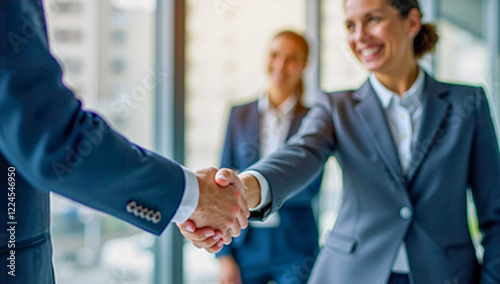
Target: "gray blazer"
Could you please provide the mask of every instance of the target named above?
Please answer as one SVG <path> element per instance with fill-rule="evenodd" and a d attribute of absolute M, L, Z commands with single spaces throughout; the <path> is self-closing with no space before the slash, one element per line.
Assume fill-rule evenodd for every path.
<path fill-rule="evenodd" d="M 486 97 L 481 88 L 446 84 L 435 81 L 426 74 L 422 124 L 406 177 L 402 172 L 397 153 L 381 104 L 368 81 L 355 91 L 320 94 L 315 106 L 304 120 L 298 134 L 274 154 L 249 167 L 262 173 L 269 180 L 272 196 L 272 211 L 277 210 L 289 196 L 310 182 L 330 155 L 335 155 L 343 171 L 343 190 L 342 204 L 336 223 L 314 266 L 309 283 L 332 283 L 345 284 L 386 283 L 390 276 L 392 264 L 402 240 L 406 242 L 411 273 L 410 283 L 500 283 L 500 152 Z M 477 209 L 485 252 L 483 264 L 478 263 L 468 227 L 466 209 L 466 188 L 471 188 Z"/>

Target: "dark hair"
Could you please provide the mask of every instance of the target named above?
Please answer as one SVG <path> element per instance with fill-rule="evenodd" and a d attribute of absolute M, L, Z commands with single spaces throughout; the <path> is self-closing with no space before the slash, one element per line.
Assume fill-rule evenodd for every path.
<path fill-rule="evenodd" d="M 273 37 L 273 41 L 274 40 L 280 37 L 287 37 L 291 38 L 296 42 L 297 42 L 302 49 L 303 49 L 305 57 L 304 60 L 308 60 L 309 49 L 309 45 L 307 41 L 304 36 L 293 31 L 289 30 L 284 30 L 279 32 Z M 300 98 L 303 95 L 304 91 L 304 84 L 302 78 L 301 78 L 296 89 Z"/>
<path fill-rule="evenodd" d="M 433 52 L 437 43 L 439 39 L 436 26 L 433 24 L 422 24 L 421 28 L 419 32 L 416 36 L 414 40 L 414 54 L 417 59 L 421 58 L 423 55 L 429 52 Z M 407 18 L 411 10 L 415 8 L 422 14 L 418 1 L 419 0 L 388 0 L 389 4 L 395 8 L 403 18 Z"/>

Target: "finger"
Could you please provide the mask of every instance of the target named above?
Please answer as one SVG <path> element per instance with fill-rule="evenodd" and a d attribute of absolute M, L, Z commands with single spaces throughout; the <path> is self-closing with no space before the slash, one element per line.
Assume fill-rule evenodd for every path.
<path fill-rule="evenodd" d="M 235 171 L 229 169 L 223 168 L 219 170 L 218 170 L 215 176 L 216 181 L 221 178 L 221 183 L 223 183 L 224 184 L 220 184 L 217 182 L 220 186 L 226 186 L 230 184 L 240 190 L 240 192 L 244 193 L 245 192 L 245 188 L 238 175 Z M 222 182 L 225 181 L 224 183 Z"/>
<path fill-rule="evenodd" d="M 220 251 L 224 245 L 223 241 L 221 238 L 217 243 L 210 247 L 204 249 L 208 252 L 211 253 L 216 253 Z"/>
<path fill-rule="evenodd" d="M 248 227 L 248 218 L 249 216 L 244 211 L 240 210 L 240 212 L 237 217 L 236 221 L 240 226 L 241 229 L 244 229 Z"/>
<path fill-rule="evenodd" d="M 240 235 L 241 231 L 241 227 L 238 221 L 238 219 L 235 220 L 235 221 L 230 227 L 229 231 L 232 237 L 238 237 Z"/>
<path fill-rule="evenodd" d="M 222 248 L 223 244 L 222 233 L 219 231 L 215 231 L 215 235 L 204 240 L 200 241 L 191 241 L 194 246 L 201 249 L 205 249 L 210 252 L 217 252 Z"/>
<path fill-rule="evenodd" d="M 206 241 L 208 243 L 219 240 L 223 234 L 219 231 L 215 231 L 211 228 L 207 227 L 199 229 L 197 230 L 192 221 L 189 220 L 182 224 L 176 224 L 179 228 L 182 235 L 192 242 L 202 242 Z M 202 247 L 205 248 L 206 246 Z"/>
<path fill-rule="evenodd" d="M 217 172 L 216 177 L 217 179 L 217 175 L 224 176 L 228 181 L 231 186 L 233 186 L 240 191 L 243 195 L 243 196 L 239 198 L 239 205 L 241 209 L 244 213 L 246 217 L 246 218 L 250 217 L 250 213 L 249 209 L 248 204 L 245 198 L 244 199 L 245 190 L 244 186 L 237 174 L 233 171 L 226 169 L 222 169 Z M 244 223 L 239 223 L 242 224 Z"/>
<path fill-rule="evenodd" d="M 237 178 L 236 174 L 233 171 L 229 169 L 224 168 L 219 170 L 218 170 L 215 176 L 215 181 L 219 186 L 224 187 L 228 186 L 232 182 L 234 182 L 235 177 Z"/>
<path fill-rule="evenodd" d="M 243 184 L 235 171 L 225 168 L 221 168 L 223 169 L 218 170 L 215 176 L 215 181 L 219 186 L 224 187 L 231 185 L 238 189 L 243 195 L 245 192 Z M 239 200 L 239 205 L 247 217 L 247 219 L 250 215 L 248 204 L 244 198 L 240 197 Z"/>
<path fill-rule="evenodd" d="M 221 232 L 222 231 L 216 230 L 215 232 L 215 236 L 214 234 L 213 239 L 217 241 L 222 239 L 223 235 Z"/>
<path fill-rule="evenodd" d="M 243 216 L 245 220 L 249 218 L 250 216 L 250 211 L 246 199 L 242 197 L 242 198 L 239 199 L 238 204 L 241 210 L 241 212 L 239 213 L 243 214 Z M 247 224 L 247 221 L 240 220 L 243 221 L 239 224 L 242 225 L 242 228 L 246 228 Z"/>
<path fill-rule="evenodd" d="M 212 245 L 221 238 L 221 236 L 217 237 L 213 236 L 208 237 L 202 236 L 197 236 L 199 235 L 193 236 L 193 234 L 191 233 L 189 233 L 181 230 L 181 234 L 188 240 L 193 243 L 195 242 L 205 244 L 200 248 L 203 248 L 208 247 Z"/>
<path fill-rule="evenodd" d="M 228 245 L 232 242 L 232 237 L 230 231 L 231 230 L 229 230 L 225 232 L 222 239 L 223 240 L 223 244 Z"/>
<path fill-rule="evenodd" d="M 176 223 L 179 228 L 181 231 L 183 230 L 187 232 L 191 233 L 195 232 L 196 228 L 195 224 L 191 220 L 187 220 L 187 221 L 181 224 L 177 223 Z"/>
<path fill-rule="evenodd" d="M 212 248 L 219 248 L 218 244 L 221 243 L 223 243 L 223 239 L 215 240 L 213 238 L 209 238 L 209 239 L 202 241 L 192 241 L 192 244 L 196 247 L 202 249 L 208 250 L 212 250 Z"/>

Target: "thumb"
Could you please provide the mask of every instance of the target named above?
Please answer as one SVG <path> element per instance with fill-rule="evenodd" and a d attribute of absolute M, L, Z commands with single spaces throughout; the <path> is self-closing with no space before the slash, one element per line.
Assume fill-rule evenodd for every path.
<path fill-rule="evenodd" d="M 218 185 L 222 187 L 226 187 L 230 185 L 233 186 L 239 190 L 243 193 L 245 192 L 243 184 L 239 178 L 236 172 L 232 170 L 225 168 L 219 169 L 215 176 L 215 180 Z"/>
<path fill-rule="evenodd" d="M 179 229 L 192 233 L 196 230 L 196 228 L 195 224 L 191 220 L 187 220 L 187 221 L 181 224 L 176 223 L 178 224 L 176 225 L 180 228 Z"/>
<path fill-rule="evenodd" d="M 223 187 L 227 187 L 228 185 L 232 185 L 240 189 L 242 188 L 242 185 L 236 173 L 229 169 L 223 168 L 219 170 L 218 170 L 215 176 L 215 181 L 219 186 Z"/>

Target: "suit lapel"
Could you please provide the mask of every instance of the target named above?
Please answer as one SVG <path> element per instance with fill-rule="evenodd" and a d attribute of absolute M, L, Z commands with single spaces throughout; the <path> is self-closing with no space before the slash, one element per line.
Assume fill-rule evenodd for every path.
<path fill-rule="evenodd" d="M 258 103 L 256 102 L 251 105 L 251 108 L 245 124 L 248 127 L 244 127 L 245 134 L 244 137 L 251 137 L 256 140 L 256 146 L 257 156 L 253 155 L 251 160 L 248 161 L 248 166 L 258 161 L 261 155 L 260 142 L 260 117 L 258 109 Z"/>
<path fill-rule="evenodd" d="M 244 110 L 245 111 L 241 121 L 235 122 L 241 131 L 240 139 L 244 139 L 242 143 L 244 151 L 240 151 L 241 147 L 237 149 L 238 156 L 241 161 L 242 170 L 252 165 L 259 160 L 260 156 L 260 116 L 258 109 L 258 100 L 246 106 Z M 251 228 L 250 226 L 241 230 L 241 234 L 237 237 L 233 239 L 231 246 L 234 248 L 240 248 L 245 242 L 247 233 Z M 248 150 L 251 154 L 246 154 Z"/>
<path fill-rule="evenodd" d="M 354 92 L 352 96 L 354 100 L 358 100 L 359 102 L 355 107 L 356 111 L 360 114 L 365 130 L 370 136 L 371 140 L 380 158 L 393 173 L 400 177 L 403 176 L 396 148 L 387 122 L 386 117 L 380 102 L 369 82 L 367 80 L 359 89 Z"/>
<path fill-rule="evenodd" d="M 297 132 L 302 120 L 307 113 L 309 109 L 305 107 L 299 102 L 296 107 L 293 118 L 292 119 L 287 136 L 285 140 L 286 141 Z"/>
<path fill-rule="evenodd" d="M 443 133 L 443 124 L 450 111 L 450 104 L 442 99 L 441 96 L 447 93 L 447 89 L 444 85 L 437 82 L 426 74 L 425 86 L 423 100 L 423 109 L 421 125 L 417 140 L 414 147 L 411 160 L 409 165 L 407 179 L 409 184 L 410 183 L 430 151 Z"/>

